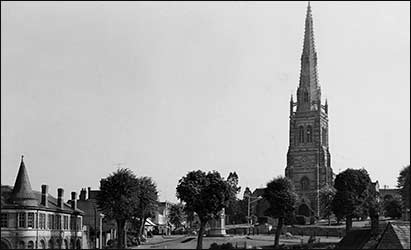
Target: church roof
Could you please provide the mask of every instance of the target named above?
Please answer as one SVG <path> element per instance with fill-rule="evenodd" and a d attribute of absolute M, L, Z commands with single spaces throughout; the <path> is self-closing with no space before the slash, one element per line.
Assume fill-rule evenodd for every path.
<path fill-rule="evenodd" d="M 11 197 L 13 202 L 21 205 L 28 206 L 35 206 L 39 205 L 32 190 L 28 174 L 23 160 L 23 156 L 22 156 L 20 165 L 18 173 L 12 193 Z"/>
<path fill-rule="evenodd" d="M 389 222 L 386 229 L 382 234 L 379 242 L 376 248 L 379 249 L 410 249 L 410 222 L 400 222 L 397 221 L 393 222 Z"/>

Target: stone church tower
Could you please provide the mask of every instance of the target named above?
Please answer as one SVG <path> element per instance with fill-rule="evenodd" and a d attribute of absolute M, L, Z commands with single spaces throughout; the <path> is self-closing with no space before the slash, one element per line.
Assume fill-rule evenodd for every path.
<path fill-rule="evenodd" d="M 293 98 L 291 95 L 290 106 L 289 141 L 289 146 L 287 156 L 287 166 L 285 170 L 285 176 L 289 178 L 292 182 L 298 195 L 297 208 L 296 213 L 301 215 L 310 216 L 319 216 L 319 190 L 327 184 L 332 185 L 333 173 L 330 164 L 330 157 L 328 141 L 328 107 L 327 100 L 323 106 L 321 100 L 321 91 L 318 80 L 317 67 L 317 56 L 314 43 L 312 14 L 310 4 L 308 4 L 305 22 L 305 29 L 303 51 L 301 58 L 301 66 L 299 86 L 297 90 L 297 101 L 293 102 Z"/>

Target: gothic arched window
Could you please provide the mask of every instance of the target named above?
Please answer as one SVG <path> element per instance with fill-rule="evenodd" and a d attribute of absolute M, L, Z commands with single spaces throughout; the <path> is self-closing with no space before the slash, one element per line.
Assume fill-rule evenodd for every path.
<path fill-rule="evenodd" d="M 308 92 L 304 92 L 303 96 L 304 98 L 304 102 L 308 102 Z"/>
<path fill-rule="evenodd" d="M 304 141 L 304 128 L 303 126 L 299 126 L 299 131 L 298 129 L 299 133 L 297 134 L 299 134 L 298 139 L 299 137 L 299 143 L 303 143 Z"/>
<path fill-rule="evenodd" d="M 300 184 L 301 182 L 301 190 L 308 190 L 309 188 L 309 179 L 305 176 L 301 179 Z"/>
<path fill-rule="evenodd" d="M 308 126 L 307 129 L 307 142 L 312 142 L 312 126 Z"/>

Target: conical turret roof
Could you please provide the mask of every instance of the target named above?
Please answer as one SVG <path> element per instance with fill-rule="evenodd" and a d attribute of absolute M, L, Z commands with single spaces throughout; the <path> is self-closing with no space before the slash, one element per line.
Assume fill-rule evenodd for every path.
<path fill-rule="evenodd" d="M 32 190 L 28 174 L 23 160 L 23 156 L 22 156 L 20 165 L 18 173 L 12 193 L 12 203 L 17 204 L 25 206 L 37 206 L 38 202 Z"/>

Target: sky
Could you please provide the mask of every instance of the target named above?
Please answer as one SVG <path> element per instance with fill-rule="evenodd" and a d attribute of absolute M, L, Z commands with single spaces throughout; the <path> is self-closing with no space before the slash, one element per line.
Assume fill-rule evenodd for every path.
<path fill-rule="evenodd" d="M 22 154 L 34 190 L 40 190 L 41 184 L 49 184 L 49 193 L 56 196 L 58 187 L 65 188 L 65 199 L 69 200 L 70 192 L 89 187 L 98 190 L 100 180 L 120 168 L 129 168 L 138 176 L 150 176 L 157 184 L 161 200 L 176 201 L 175 190 L 179 179 L 192 170 L 217 171 L 226 177 L 233 171 L 237 172 L 242 193 L 247 185 L 252 189 L 263 187 L 273 178 L 284 174 L 288 146 L 289 102 L 291 94 L 295 96 L 299 81 L 300 59 L 302 51 L 306 2 L 6 2 L 1 3 L 1 185 L 14 185 Z M 400 170 L 410 163 L 410 6 L 408 2 L 315 2 L 311 2 L 318 62 L 318 70 L 323 100 L 327 98 L 329 106 L 329 139 L 332 169 L 337 174 L 347 168 L 366 168 L 372 180 L 378 180 L 380 185 L 394 187 Z"/>

